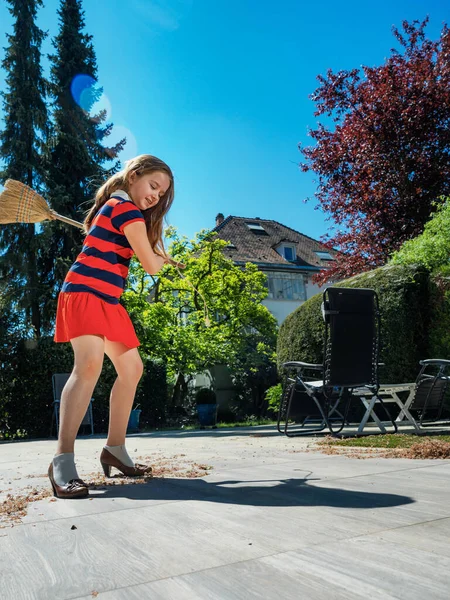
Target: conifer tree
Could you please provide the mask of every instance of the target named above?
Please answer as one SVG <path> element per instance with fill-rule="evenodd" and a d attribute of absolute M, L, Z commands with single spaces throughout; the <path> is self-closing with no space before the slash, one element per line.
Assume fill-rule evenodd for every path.
<path fill-rule="evenodd" d="M 0 157 L 3 167 L 0 171 L 0 183 L 9 178 L 19 180 L 37 190 L 41 188 L 43 179 L 42 148 L 48 133 L 48 120 L 45 100 L 47 85 L 42 73 L 40 48 L 46 34 L 35 24 L 37 9 L 43 5 L 41 0 L 8 0 L 10 14 L 15 18 L 12 34 L 7 34 L 8 46 L 1 65 L 6 71 L 6 91 L 2 92 L 4 116 L 4 126 L 0 133 Z M 37 268 L 37 258 L 39 239 L 34 224 L 0 225 L 0 275 L 3 291 L 3 301 L 16 311 L 22 313 L 23 321 L 27 329 L 33 327 L 37 336 L 41 335 L 42 321 L 42 287 Z"/>
<path fill-rule="evenodd" d="M 102 140 L 111 133 L 112 123 L 105 123 L 106 115 L 104 110 L 93 116 L 90 111 L 103 92 L 96 84 L 97 78 L 96 58 L 91 36 L 84 32 L 85 24 L 81 0 L 62 0 L 58 11 L 60 27 L 59 32 L 53 42 L 56 53 L 51 56 L 51 90 L 53 114 L 53 132 L 46 151 L 46 177 L 47 197 L 53 209 L 59 213 L 79 221 L 83 220 L 92 203 L 95 190 L 109 176 L 118 170 L 119 164 L 117 160 L 108 168 L 104 165 L 115 159 L 124 145 L 124 140 L 110 149 L 102 145 Z M 50 292 L 47 296 L 45 323 L 50 325 L 55 313 L 57 296 L 68 269 L 82 248 L 83 231 L 59 222 L 45 222 L 43 232 L 45 241 L 40 258 L 41 275 Z"/>

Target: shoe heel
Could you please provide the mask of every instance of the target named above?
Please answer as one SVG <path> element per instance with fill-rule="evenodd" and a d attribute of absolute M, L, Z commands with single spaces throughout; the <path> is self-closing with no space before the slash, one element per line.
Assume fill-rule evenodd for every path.
<path fill-rule="evenodd" d="M 55 485 L 53 479 L 53 468 L 52 464 L 51 464 L 48 470 L 48 476 L 50 481 L 54 496 L 57 497 L 58 497 Z"/>
<path fill-rule="evenodd" d="M 51 485 L 53 490 L 53 493 L 55 497 L 58 497 L 56 490 L 55 485 L 54 485 L 52 480 L 50 480 Z"/>
<path fill-rule="evenodd" d="M 103 469 L 104 473 L 106 477 L 110 477 L 111 467 L 111 465 L 106 464 L 102 462 L 101 465 Z"/>

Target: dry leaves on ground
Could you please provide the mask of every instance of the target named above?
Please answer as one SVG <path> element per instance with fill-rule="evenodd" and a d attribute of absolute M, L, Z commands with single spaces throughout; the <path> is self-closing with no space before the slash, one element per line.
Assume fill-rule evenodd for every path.
<path fill-rule="evenodd" d="M 186 478 L 190 479 L 204 477 L 213 467 L 209 465 L 193 462 L 186 459 L 184 453 L 163 459 L 148 456 L 144 457 L 138 457 L 138 461 L 152 465 L 152 474 L 138 478 L 119 475 L 109 478 L 98 472 L 93 472 L 85 479 L 91 489 L 103 489 L 109 486 L 122 485 L 135 485 L 149 483 L 153 477 L 162 478 Z M 14 495 L 9 493 L 4 501 L 0 501 L 0 528 L 21 523 L 22 518 L 27 514 L 27 508 L 29 503 L 44 499 L 53 495 L 50 484 L 48 488 L 33 488 L 26 493 Z M 51 497 L 50 502 L 55 502 L 56 498 Z"/>
<path fill-rule="evenodd" d="M 426 437 L 406 448 L 391 448 L 375 447 L 353 446 L 344 446 L 340 445 L 332 438 L 326 438 L 317 446 L 322 453 L 330 455 L 344 455 L 353 458 L 363 459 L 368 458 L 397 458 L 420 459 L 450 459 L 450 442 Z"/>
<path fill-rule="evenodd" d="M 32 490 L 25 494 L 16 495 L 8 494 L 5 500 L 0 503 L 0 522 L 5 522 L 13 525 L 21 522 L 22 517 L 26 515 L 27 511 L 27 507 L 29 503 L 44 499 L 52 495 L 52 489 L 39 489 L 33 488 Z"/>

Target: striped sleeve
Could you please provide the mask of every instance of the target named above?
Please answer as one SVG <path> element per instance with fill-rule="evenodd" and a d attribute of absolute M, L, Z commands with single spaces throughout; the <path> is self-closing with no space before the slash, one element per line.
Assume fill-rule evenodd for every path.
<path fill-rule="evenodd" d="M 125 226 L 129 224 L 137 221 L 141 221 L 145 224 L 145 220 L 141 211 L 131 202 L 124 202 L 122 203 L 118 203 L 114 208 L 111 215 L 111 222 L 114 227 L 123 235 Z"/>

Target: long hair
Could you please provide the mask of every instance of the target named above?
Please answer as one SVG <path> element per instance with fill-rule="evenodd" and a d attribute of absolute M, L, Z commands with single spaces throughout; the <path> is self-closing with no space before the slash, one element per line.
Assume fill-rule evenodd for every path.
<path fill-rule="evenodd" d="M 115 191 L 121 189 L 129 193 L 129 176 L 133 171 L 139 176 L 153 172 L 160 171 L 166 173 L 170 180 L 170 184 L 166 192 L 161 198 L 159 202 L 154 206 L 142 211 L 146 224 L 147 233 L 150 244 L 154 252 L 162 257 L 168 257 L 163 242 L 163 221 L 172 204 L 174 197 L 174 180 L 172 172 L 168 165 L 156 157 L 151 155 L 141 155 L 125 162 L 124 169 L 110 177 L 97 191 L 95 195 L 94 204 L 89 211 L 83 223 L 85 234 L 89 232 L 90 227 L 94 218 L 97 213 Z"/>

